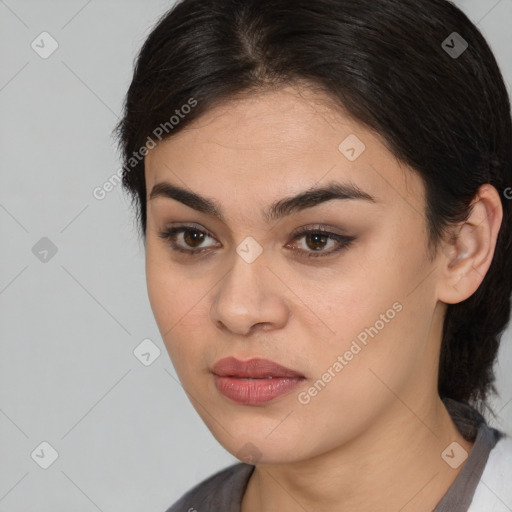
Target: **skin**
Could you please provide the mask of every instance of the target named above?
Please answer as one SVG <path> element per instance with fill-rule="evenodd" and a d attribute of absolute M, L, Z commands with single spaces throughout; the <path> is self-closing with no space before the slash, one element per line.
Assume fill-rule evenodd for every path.
<path fill-rule="evenodd" d="M 443 244 L 433 261 L 428 258 L 424 186 L 418 175 L 393 157 L 380 137 L 329 104 L 328 98 L 316 92 L 289 86 L 278 91 L 255 94 L 216 107 L 182 131 L 159 143 L 146 157 L 147 212 L 146 263 L 148 295 L 155 318 L 178 377 L 197 412 L 220 444 L 233 455 L 257 465 L 243 498 L 242 512 L 281 510 L 293 511 L 431 511 L 439 501 L 464 465 L 453 470 L 440 455 L 454 440 L 469 453 L 473 445 L 462 438 L 437 394 L 437 374 L 443 320 L 447 304 L 460 302 L 475 293 L 491 263 L 502 214 L 499 193 L 489 185 L 482 186 L 475 198 L 473 211 L 466 224 L 456 226 L 457 242 Z M 307 379 L 291 392 L 261 406 L 238 405 L 217 392 L 210 370 L 215 362 L 231 355 L 243 360 L 262 356 L 302 373 Z M 351 182 L 377 199 L 374 203 L 360 200 L 332 200 L 272 222 L 265 221 L 262 213 L 271 202 L 330 181 Z M 307 391 L 366 328 L 373 325 L 397 301 L 403 307 L 306 406 L 298 401 L 298 392 Z M 167 197 L 148 198 L 153 186 L 164 180 L 217 201 L 223 209 L 226 223 Z M 211 249 L 206 256 L 190 257 L 175 251 L 158 233 L 180 223 L 191 223 L 210 233 L 198 247 Z M 350 246 L 328 256 L 307 258 L 299 255 L 314 252 L 315 244 L 307 236 L 293 241 L 293 230 L 312 226 L 357 237 Z M 337 148 L 349 134 L 356 134 L 367 149 L 352 163 Z M 263 253 L 250 265 L 236 253 L 236 247 L 250 235 L 262 246 Z M 193 250 L 193 241 L 178 235 L 177 245 Z M 327 254 L 338 243 L 327 239 L 320 250 Z M 250 442 L 256 460 L 245 457 Z"/>

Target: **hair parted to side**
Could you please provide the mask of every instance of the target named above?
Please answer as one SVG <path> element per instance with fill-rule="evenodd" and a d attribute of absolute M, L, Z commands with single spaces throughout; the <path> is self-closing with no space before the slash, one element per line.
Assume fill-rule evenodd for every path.
<path fill-rule="evenodd" d="M 453 225 L 468 219 L 471 202 L 481 184 L 489 183 L 499 191 L 504 213 L 492 264 L 478 290 L 464 302 L 448 305 L 443 331 L 438 384 L 440 396 L 470 403 L 482 411 L 490 392 L 495 392 L 493 368 L 502 334 L 510 318 L 510 298 L 512 286 L 511 225 L 512 201 L 504 198 L 504 191 L 512 185 L 512 128 L 509 97 L 499 67 L 484 37 L 460 9 L 447 0 L 181 0 L 162 16 L 146 40 L 136 60 L 134 75 L 125 99 L 124 114 L 115 131 L 123 155 L 123 185 L 132 198 L 141 235 L 146 238 L 146 192 L 143 160 L 132 156 L 151 141 L 162 140 L 182 130 L 209 109 L 231 99 L 300 82 L 326 94 L 342 110 L 378 134 L 397 159 L 419 172 L 427 192 L 426 219 L 429 231 L 428 248 L 432 256 Z M 455 59 L 441 45 L 455 31 L 468 43 L 468 48 Z"/>

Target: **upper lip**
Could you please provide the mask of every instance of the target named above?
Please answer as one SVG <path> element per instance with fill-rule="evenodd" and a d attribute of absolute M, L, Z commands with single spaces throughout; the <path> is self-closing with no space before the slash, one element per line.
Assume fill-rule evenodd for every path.
<path fill-rule="evenodd" d="M 220 360 L 215 363 L 213 367 L 213 373 L 219 376 L 244 377 L 262 378 L 269 377 L 281 377 L 304 378 L 304 376 L 297 372 L 270 360 L 258 358 L 254 358 L 247 361 L 241 361 L 233 357 L 228 357 Z"/>

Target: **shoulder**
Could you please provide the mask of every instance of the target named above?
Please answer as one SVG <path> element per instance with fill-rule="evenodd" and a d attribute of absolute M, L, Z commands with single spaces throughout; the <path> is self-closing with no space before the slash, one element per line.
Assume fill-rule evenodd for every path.
<path fill-rule="evenodd" d="M 509 436 L 504 436 L 497 443 L 490 453 L 483 473 L 474 495 L 470 506 L 467 512 L 510 512 L 512 509 L 512 487 L 509 482 L 512 482 L 512 438 Z"/>
<path fill-rule="evenodd" d="M 243 463 L 237 463 L 219 471 L 201 482 L 192 488 L 170 507 L 166 512 L 213 512 L 218 510 L 239 512 L 239 505 L 254 466 Z"/>

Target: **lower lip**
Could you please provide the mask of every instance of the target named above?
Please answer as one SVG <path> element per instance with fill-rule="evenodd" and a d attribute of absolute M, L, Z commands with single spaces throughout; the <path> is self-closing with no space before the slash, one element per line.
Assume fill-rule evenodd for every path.
<path fill-rule="evenodd" d="M 249 380 L 241 378 L 229 377 L 223 377 L 214 375 L 216 387 L 220 393 L 237 403 L 245 405 L 256 405 L 266 403 L 277 397 L 289 392 L 306 379 L 302 378 L 276 377 L 270 379 L 259 379 Z"/>

